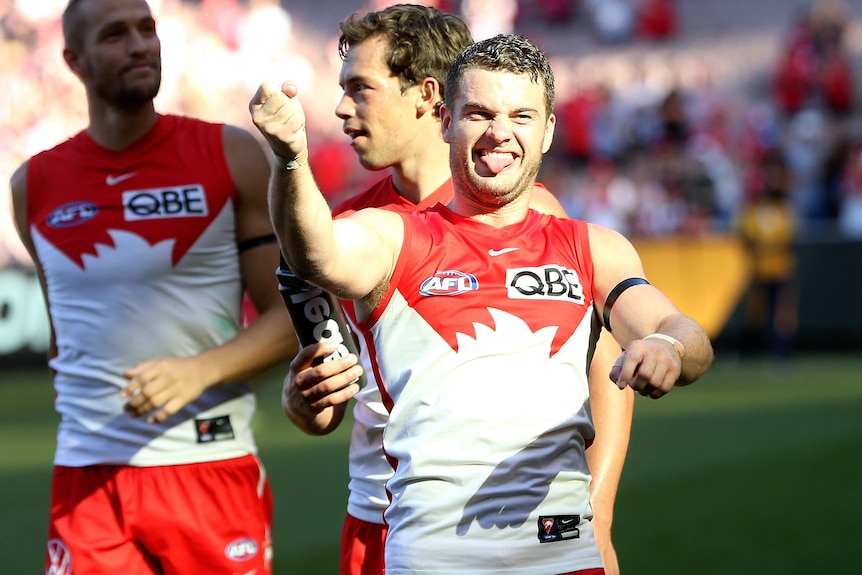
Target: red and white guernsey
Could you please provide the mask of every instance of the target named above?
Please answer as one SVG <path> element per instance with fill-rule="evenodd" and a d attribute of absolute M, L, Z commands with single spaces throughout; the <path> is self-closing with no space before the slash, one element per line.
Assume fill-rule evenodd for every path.
<path fill-rule="evenodd" d="M 235 232 L 236 189 L 223 156 L 221 125 L 175 116 L 161 116 L 152 130 L 128 149 L 118 153 L 99 147 L 85 132 L 31 159 L 28 168 L 28 220 L 38 258 L 43 268 L 59 354 L 49 362 L 55 372 L 56 406 L 60 419 L 55 465 L 126 464 L 144 466 L 192 463 L 238 457 L 256 451 L 250 427 L 255 400 L 249 383 L 216 386 L 161 425 L 125 415 L 119 393 L 126 383 L 123 372 L 142 361 L 165 356 L 191 356 L 231 340 L 240 328 L 241 283 Z"/>
<path fill-rule="evenodd" d="M 377 353 L 372 359 L 390 415 L 384 435 L 384 448 L 396 471 L 386 486 L 392 500 L 384 515 L 389 527 L 386 549 L 386 574 L 548 575 L 602 566 L 590 523 L 589 476 L 584 451 L 594 436 L 588 401 L 587 367 L 599 333 L 593 310 L 592 265 L 586 223 L 529 212 L 524 222 L 500 229 L 459 217 L 441 205 L 418 214 L 406 214 L 403 247 L 386 297 L 367 322 Z"/>
<path fill-rule="evenodd" d="M 354 396 L 356 401 L 353 410 L 354 421 L 349 450 L 349 495 L 347 509 L 349 515 L 370 523 L 383 523 L 383 512 L 388 504 L 388 498 L 384 486 L 392 474 L 392 466 L 385 457 L 382 448 L 383 431 L 388 417 L 388 411 L 383 404 L 368 351 L 369 346 L 366 341 L 360 348 L 360 358 L 366 372 L 367 384 Z M 375 184 L 365 191 L 336 206 L 333 210 L 333 214 L 340 217 L 346 217 L 358 210 L 370 207 L 405 213 L 432 207 L 438 203 L 448 204 L 453 195 L 452 181 L 448 180 L 433 193 L 417 205 L 399 194 L 394 187 L 391 175 Z M 355 333 L 361 333 L 356 324 L 352 301 L 343 302 L 347 317 Z"/>

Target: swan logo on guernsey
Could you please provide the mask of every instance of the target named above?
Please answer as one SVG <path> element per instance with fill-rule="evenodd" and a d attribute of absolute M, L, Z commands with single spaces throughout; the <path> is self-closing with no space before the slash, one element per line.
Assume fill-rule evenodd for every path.
<path fill-rule="evenodd" d="M 506 284 L 508 289 L 508 298 L 513 299 L 541 299 L 559 301 L 569 300 L 573 303 L 585 303 L 583 289 L 576 271 L 558 265 L 545 265 L 547 266 L 518 268 L 507 270 Z"/>
<path fill-rule="evenodd" d="M 453 296 L 478 289 L 478 282 L 474 275 L 454 270 L 448 270 L 444 271 L 438 271 L 431 277 L 425 280 L 420 287 L 419 294 L 426 296 Z"/>
<path fill-rule="evenodd" d="M 254 557 L 258 551 L 258 544 L 254 539 L 248 538 L 244 538 L 231 542 L 225 549 L 225 555 L 230 559 L 234 561 L 246 561 Z"/>

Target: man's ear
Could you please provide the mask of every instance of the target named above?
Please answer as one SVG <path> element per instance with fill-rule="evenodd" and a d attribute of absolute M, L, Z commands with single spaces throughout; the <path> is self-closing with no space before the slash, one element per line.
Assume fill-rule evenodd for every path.
<path fill-rule="evenodd" d="M 552 142 L 555 129 L 556 119 L 555 115 L 551 114 L 546 122 L 543 139 L 542 152 L 543 154 L 548 152 L 550 148 Z"/>
<path fill-rule="evenodd" d="M 79 54 L 75 51 L 67 47 L 64 48 L 62 53 L 64 61 L 68 67 L 77 77 L 82 78 L 83 68 L 81 63 Z"/>
<path fill-rule="evenodd" d="M 449 134 L 449 128 L 451 124 L 452 118 L 451 113 L 448 106 L 444 103 L 439 108 L 439 112 L 441 120 L 441 134 L 443 139 L 445 143 L 450 143 Z"/>
<path fill-rule="evenodd" d="M 426 77 L 418 84 L 417 118 L 429 112 L 433 114 L 437 113 L 438 106 L 442 99 L 441 95 L 439 82 L 434 77 Z"/>

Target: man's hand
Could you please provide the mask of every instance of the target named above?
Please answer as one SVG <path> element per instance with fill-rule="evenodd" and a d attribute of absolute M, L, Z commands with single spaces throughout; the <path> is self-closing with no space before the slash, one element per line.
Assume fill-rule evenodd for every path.
<path fill-rule="evenodd" d="M 362 373 L 362 368 L 358 363 L 358 358 L 352 354 L 314 366 L 311 365 L 316 358 L 328 356 L 336 350 L 336 344 L 329 342 L 319 342 L 301 349 L 290 365 L 289 372 L 284 381 L 282 395 L 282 404 L 286 415 L 298 427 L 307 433 L 317 435 L 328 433 L 336 428 L 343 416 L 346 401 L 356 395 L 360 388 L 358 384 L 353 383 Z"/>
<path fill-rule="evenodd" d="M 297 85 L 289 81 L 279 86 L 273 83 L 262 83 L 249 103 L 249 111 L 253 122 L 275 153 L 289 160 L 296 158 L 306 150 L 307 144 L 305 128 L 306 120 L 303 108 L 297 97 L 298 91 Z"/>
<path fill-rule="evenodd" d="M 206 363 L 194 357 L 185 358 L 169 357 L 142 362 L 123 374 L 130 380 L 128 384 L 121 392 L 121 399 L 126 400 L 125 411 L 133 417 L 140 417 L 153 411 L 147 419 L 148 423 L 159 423 L 167 419 L 198 398 L 211 383 L 213 377 L 206 368 Z"/>
<path fill-rule="evenodd" d="M 611 370 L 609 375 L 621 390 L 627 386 L 631 387 L 642 396 L 658 399 L 669 392 L 673 388 L 680 376 L 682 369 L 682 359 L 676 348 L 671 344 L 665 341 L 656 339 L 642 339 L 632 341 L 616 361 Z"/>

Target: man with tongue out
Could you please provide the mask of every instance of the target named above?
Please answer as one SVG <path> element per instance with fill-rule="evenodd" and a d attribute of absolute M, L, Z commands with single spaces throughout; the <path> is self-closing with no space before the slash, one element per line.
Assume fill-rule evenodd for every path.
<path fill-rule="evenodd" d="M 697 379 L 712 362 L 712 349 L 702 329 L 645 280 L 638 255 L 627 240 L 609 229 L 530 210 L 536 173 L 553 137 L 553 76 L 546 59 L 531 43 L 517 36 L 498 36 L 469 47 L 458 56 L 446 80 L 441 115 L 443 139 L 449 143 L 454 192 L 452 203 L 411 214 L 368 208 L 334 221 L 305 161 L 305 119 L 295 84 L 263 84 L 249 105 L 254 122 L 283 161 L 270 182 L 270 208 L 283 251 L 295 273 L 353 303 L 355 316 L 368 341 L 373 371 L 389 414 L 382 445 L 395 470 L 388 483 L 386 574 L 397 575 L 415 572 L 525 575 L 604 572 L 594 536 L 585 449 L 594 436 L 587 375 L 601 320 L 625 349 L 611 374 L 618 384 L 654 398 Z"/>
<path fill-rule="evenodd" d="M 344 93 L 336 111 L 363 166 L 372 171 L 391 169 L 391 174 L 365 191 L 335 207 L 333 213 L 343 217 L 368 206 L 402 212 L 449 204 L 453 197 L 448 144 L 442 139 L 439 112 L 446 74 L 457 52 L 473 43 L 468 27 L 456 16 L 425 6 L 405 4 L 346 18 L 341 24 L 340 52 L 344 61 L 340 80 Z M 369 383 L 361 391 L 353 382 L 360 368 L 351 357 L 311 367 L 312 359 L 332 352 L 322 344 L 307 347 L 297 356 L 285 381 L 284 400 L 286 414 L 301 430 L 314 435 L 329 433 L 340 424 L 350 397 L 355 398 L 349 458 L 350 491 L 342 538 L 340 575 L 383 574 L 383 544 L 387 530 L 382 517 L 388 501 L 385 485 L 393 470 L 382 449 L 382 434 L 388 415 L 376 383 L 366 341 L 361 354 Z M 619 390 L 607 376 L 621 348 L 604 329 L 590 367 L 590 405 L 597 437 L 586 453 L 591 473 L 591 504 L 595 514 L 592 522 L 607 573 L 618 573 L 616 554 L 610 538 L 614 501 L 627 449 L 633 405 L 632 389 Z M 535 210 L 565 216 L 556 199 L 543 187 L 536 187 L 530 204 Z M 346 303 L 348 317 L 352 318 L 352 304 Z M 441 283 L 461 280 L 442 278 Z"/>

